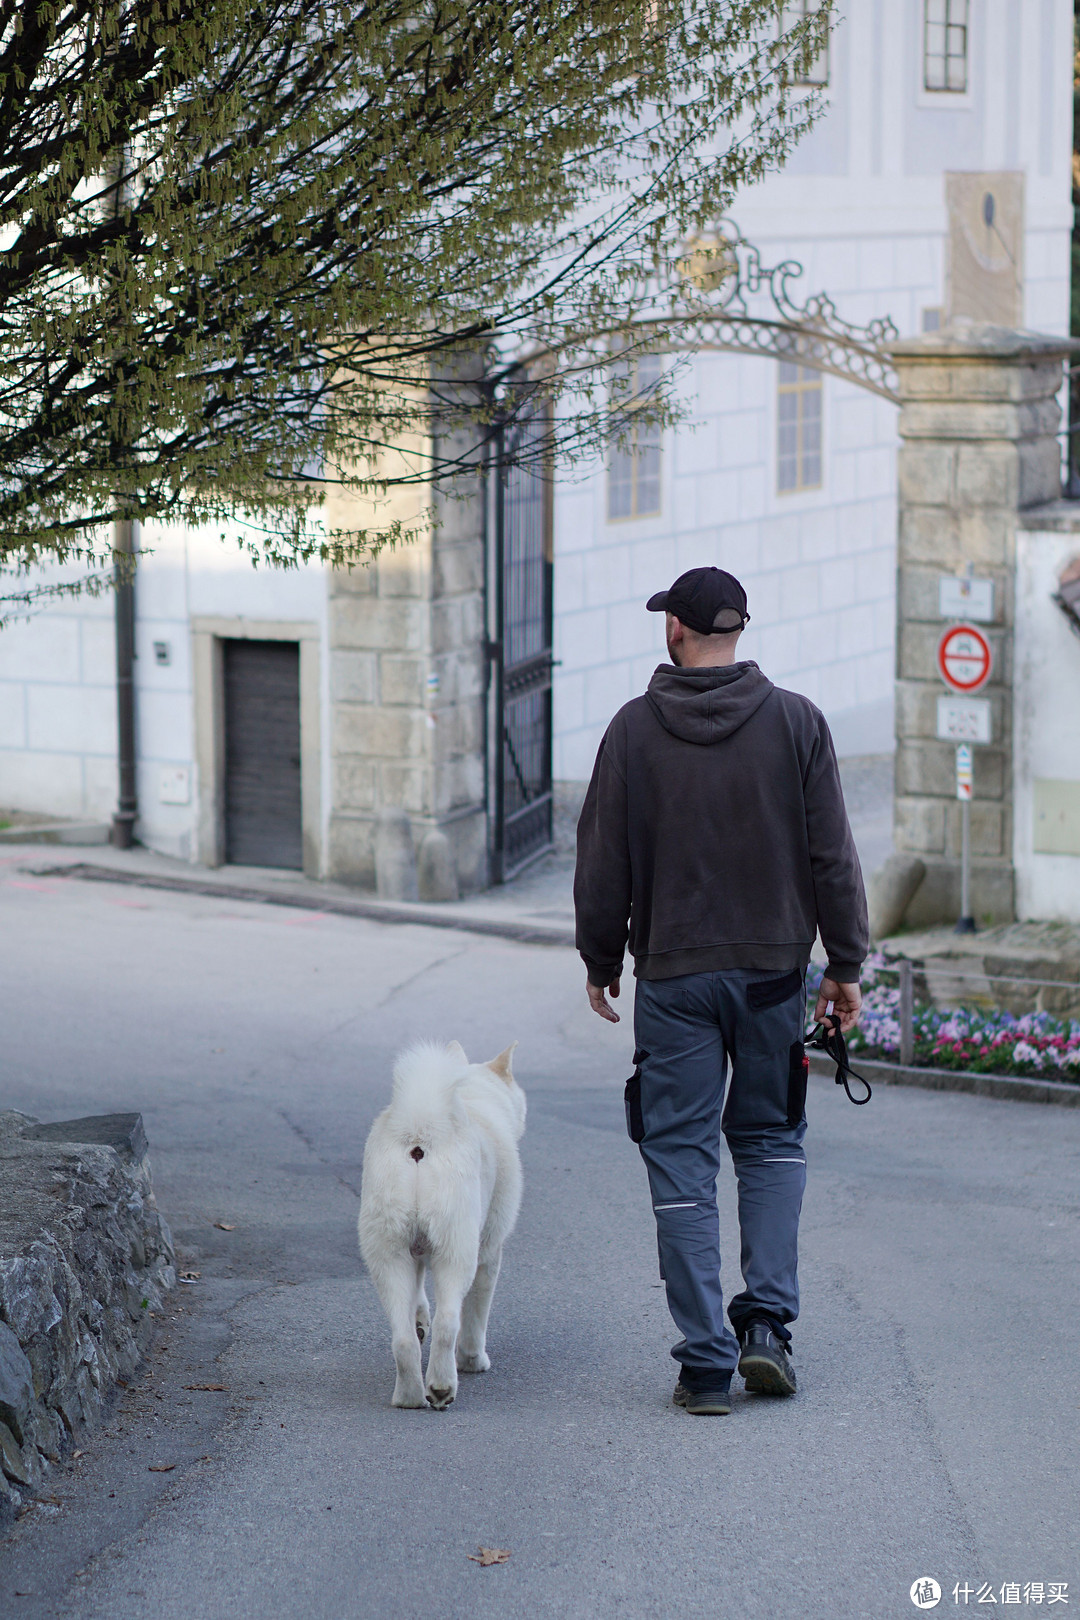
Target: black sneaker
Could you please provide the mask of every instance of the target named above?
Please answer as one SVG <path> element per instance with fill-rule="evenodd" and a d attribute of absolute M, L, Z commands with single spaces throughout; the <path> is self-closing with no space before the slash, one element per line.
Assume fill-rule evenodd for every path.
<path fill-rule="evenodd" d="M 674 1403 L 693 1415 L 729 1415 L 731 1410 L 730 1388 L 726 1387 L 700 1391 L 687 1389 L 680 1380 L 677 1384 L 673 1396 Z"/>
<path fill-rule="evenodd" d="M 797 1386 L 795 1373 L 786 1344 L 778 1338 L 767 1322 L 756 1320 L 749 1323 L 740 1335 L 742 1349 L 738 1367 L 739 1374 L 745 1379 L 747 1392 L 777 1396 L 789 1396 L 796 1392 Z"/>

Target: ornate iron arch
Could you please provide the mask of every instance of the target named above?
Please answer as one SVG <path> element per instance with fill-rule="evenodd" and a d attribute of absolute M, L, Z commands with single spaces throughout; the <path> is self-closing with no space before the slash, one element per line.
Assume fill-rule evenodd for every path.
<path fill-rule="evenodd" d="M 842 319 L 829 295 L 817 292 L 800 304 L 790 285 L 804 274 L 803 266 L 791 258 L 766 267 L 758 248 L 746 239 L 732 220 L 725 217 L 713 235 L 690 243 L 679 261 L 658 278 L 656 305 L 666 305 L 665 313 L 645 314 L 634 323 L 636 331 L 655 337 L 666 350 L 743 352 L 780 360 L 795 360 L 804 366 L 844 378 L 898 405 L 898 383 L 888 346 L 901 335 L 891 317 L 879 317 L 861 327 Z"/>

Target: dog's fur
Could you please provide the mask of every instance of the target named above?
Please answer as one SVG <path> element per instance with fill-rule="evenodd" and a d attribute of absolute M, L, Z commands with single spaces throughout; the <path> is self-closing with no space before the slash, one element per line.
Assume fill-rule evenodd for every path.
<path fill-rule="evenodd" d="M 458 1372 L 479 1373 L 487 1370 L 486 1329 L 504 1243 L 516 1223 L 523 1181 L 516 1143 L 523 1134 L 527 1102 L 511 1071 L 512 1046 L 487 1064 L 469 1064 L 462 1047 L 455 1041 L 447 1047 L 420 1043 L 402 1054 L 395 1065 L 392 1101 L 374 1122 L 365 1148 L 359 1224 L 360 1249 L 390 1321 L 397 1377 L 391 1404 L 400 1407 L 446 1409 L 456 1397 Z M 430 1318 L 424 1281 L 429 1269 L 435 1293 L 435 1320 Z M 426 1384 L 422 1381 L 421 1342 L 431 1328 Z"/>

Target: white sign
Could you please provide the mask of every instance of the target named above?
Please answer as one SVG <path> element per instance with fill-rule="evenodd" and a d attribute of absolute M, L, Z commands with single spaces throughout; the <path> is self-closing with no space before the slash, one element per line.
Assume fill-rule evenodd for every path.
<path fill-rule="evenodd" d="M 971 745 L 963 742 L 956 747 L 956 795 L 958 800 L 962 802 L 971 800 L 973 796 L 973 757 Z"/>
<path fill-rule="evenodd" d="M 989 700 L 942 696 L 937 699 L 937 735 L 940 740 L 973 743 L 989 743 L 991 739 L 991 705 Z"/>
<path fill-rule="evenodd" d="M 190 772 L 187 766 L 167 766 L 160 769 L 158 799 L 162 804 L 188 805 L 190 801 Z"/>
<path fill-rule="evenodd" d="M 939 614 L 944 619 L 965 619 L 977 622 L 992 622 L 994 615 L 994 581 L 990 579 L 949 576 L 939 576 Z"/>

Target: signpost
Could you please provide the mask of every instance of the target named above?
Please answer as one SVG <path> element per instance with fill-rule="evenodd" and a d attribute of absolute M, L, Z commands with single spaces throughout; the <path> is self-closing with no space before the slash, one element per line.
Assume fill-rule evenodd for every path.
<path fill-rule="evenodd" d="M 991 739 L 991 706 L 989 700 L 975 698 L 939 697 L 937 701 L 937 735 L 940 740 L 973 743 L 989 743 Z"/>
<path fill-rule="evenodd" d="M 953 690 L 966 695 L 976 692 L 988 681 L 991 672 L 992 658 L 989 644 L 983 633 L 973 625 L 960 623 L 952 626 L 944 632 L 939 643 L 937 659 L 939 671 L 943 679 Z"/>
<path fill-rule="evenodd" d="M 984 622 L 992 622 L 994 615 L 994 581 L 990 579 L 973 578 L 970 574 L 965 576 L 940 576 L 939 581 L 939 614 L 944 619 Z"/>
<path fill-rule="evenodd" d="M 973 699 L 970 695 L 980 690 L 989 679 L 992 667 L 992 652 L 986 637 L 974 625 L 963 623 L 949 627 L 941 636 L 937 654 L 937 665 L 943 681 L 961 697 L 938 699 L 938 737 L 956 741 L 956 794 L 961 806 L 961 907 L 956 933 L 974 933 L 976 926 L 972 910 L 970 884 L 970 809 L 973 792 L 973 742 L 990 742 L 990 703 L 986 700 Z"/>

